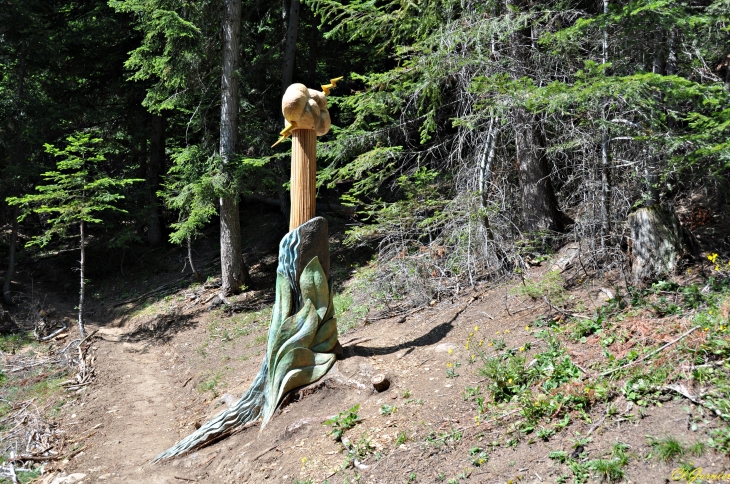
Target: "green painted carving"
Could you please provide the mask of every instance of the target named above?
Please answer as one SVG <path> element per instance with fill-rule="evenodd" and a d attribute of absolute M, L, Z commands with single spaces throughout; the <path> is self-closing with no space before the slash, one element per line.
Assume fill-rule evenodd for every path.
<path fill-rule="evenodd" d="M 325 244 L 317 248 L 324 257 L 328 257 L 326 244 L 327 229 L 323 219 L 317 218 L 286 235 L 280 243 L 279 264 L 277 270 L 276 293 L 268 339 L 266 356 L 252 385 L 239 401 L 220 413 L 193 433 L 156 457 L 154 462 L 181 454 L 216 439 L 237 427 L 262 418 L 262 430 L 269 421 L 285 395 L 292 389 L 315 382 L 329 371 L 337 357 L 332 352 L 337 344 L 338 337 L 336 320 L 334 313 L 332 286 L 318 256 L 312 257 L 296 279 L 301 257 L 313 245 L 312 238 L 317 238 Z"/>

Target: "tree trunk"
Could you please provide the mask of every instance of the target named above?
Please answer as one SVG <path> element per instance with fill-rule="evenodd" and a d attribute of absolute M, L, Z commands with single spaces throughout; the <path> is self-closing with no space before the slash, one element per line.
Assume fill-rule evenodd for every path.
<path fill-rule="evenodd" d="M 289 21 L 285 39 L 284 54 L 284 60 L 282 72 L 282 94 L 292 82 L 296 53 L 296 47 L 300 17 L 300 0 L 291 0 L 289 14 Z"/>
<path fill-rule="evenodd" d="M 523 228 L 527 233 L 545 230 L 563 232 L 570 220 L 567 216 L 560 211 L 550 178 L 550 168 L 544 156 L 541 138 L 536 131 L 537 119 L 523 108 L 516 108 L 514 115 L 515 140 L 519 173 L 519 177 L 522 195 Z"/>
<path fill-rule="evenodd" d="M 629 260 L 634 283 L 637 284 L 648 281 L 653 281 L 672 274 L 675 270 L 679 258 L 683 255 L 694 252 L 685 234 L 673 209 L 656 205 L 641 208 L 629 215 L 628 222 L 631 234 Z"/>
<path fill-rule="evenodd" d="M 3 287 L 3 298 L 6 303 L 12 303 L 11 286 L 12 278 L 14 274 L 15 264 L 15 257 L 17 244 L 18 222 L 19 209 L 17 205 L 13 208 L 11 236 L 9 244 L 9 257 L 8 268 L 6 272 Z"/>
<path fill-rule="evenodd" d="M 165 120 L 161 114 L 152 115 L 151 124 L 151 136 L 149 161 L 147 168 L 148 212 L 148 226 L 147 235 L 149 246 L 156 247 L 163 243 L 162 227 L 160 220 L 160 212 L 157 194 L 160 186 L 160 176 L 163 170 L 165 153 Z"/>
<path fill-rule="evenodd" d="M 610 219 L 611 183 L 610 185 L 610 154 L 609 137 L 608 128 L 602 128 L 601 153 L 601 245 L 604 246 L 606 238 L 610 232 L 611 228 Z"/>
<path fill-rule="evenodd" d="M 231 192 L 220 199 L 220 240 L 221 250 L 222 294 L 227 295 L 240 292 L 241 285 L 250 284 L 250 279 L 243 260 L 241 245 L 241 236 L 239 210 L 237 198 L 233 185 L 229 162 L 236 149 L 238 125 L 238 110 L 239 100 L 237 75 L 241 19 L 241 0 L 225 0 L 225 15 L 223 21 L 223 59 L 221 99 L 220 147 L 223 171 L 227 176 L 229 186 L 225 188 Z"/>
<path fill-rule="evenodd" d="M 601 208 L 601 246 L 605 247 L 606 239 L 611 229 L 610 216 L 611 187 L 610 168 L 610 148 L 609 144 L 610 136 L 608 128 L 605 127 L 606 115 L 606 107 L 604 106 L 602 114 L 604 125 L 601 129 Z M 603 64 L 608 64 L 608 32 L 606 27 L 603 31 L 602 52 L 602 60 Z M 603 11 L 604 15 L 608 15 L 608 0 L 603 0 Z"/>
<path fill-rule="evenodd" d="M 24 96 L 24 83 L 26 71 L 25 61 L 26 59 L 26 43 L 24 40 L 21 44 L 18 77 L 18 87 L 15 98 L 15 136 L 12 162 L 14 166 L 20 166 L 22 161 L 22 135 L 21 122 L 22 104 Z M 12 303 L 12 299 L 10 291 L 11 283 L 14 274 L 15 266 L 15 259 L 17 244 L 18 222 L 19 209 L 16 205 L 13 210 L 12 232 L 9 247 L 9 253 L 8 268 L 6 272 L 3 287 L 3 298 L 6 303 Z"/>
<path fill-rule="evenodd" d="M 191 269 L 197 280 L 202 282 L 202 277 L 195 267 L 193 258 L 192 249 L 192 240 L 189 235 L 187 238 L 187 249 L 188 259 Z"/>
<path fill-rule="evenodd" d="M 86 338 L 86 334 L 84 320 L 85 286 L 85 222 L 81 220 L 80 225 L 80 288 L 78 310 L 78 321 L 80 333 L 82 338 Z"/>
<path fill-rule="evenodd" d="M 537 117 L 531 114 L 523 107 L 515 107 L 512 118 L 514 128 L 519 180 L 522 194 L 523 230 L 528 233 L 544 230 L 563 232 L 567 224 L 573 222 L 560 211 L 550 177 L 550 169 L 544 154 L 544 141 L 539 132 L 539 123 Z M 514 77 L 518 78 L 531 73 L 530 65 L 534 63 L 531 50 L 533 49 L 532 28 L 528 26 L 511 33 L 510 43 L 514 65 Z M 507 5 L 519 11 L 529 7 L 524 0 L 508 0 Z"/>

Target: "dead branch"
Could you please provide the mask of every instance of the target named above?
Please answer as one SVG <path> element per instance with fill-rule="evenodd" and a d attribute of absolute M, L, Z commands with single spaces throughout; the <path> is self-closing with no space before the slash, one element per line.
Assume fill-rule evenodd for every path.
<path fill-rule="evenodd" d="M 680 336 L 669 342 L 657 349 L 638 359 L 620 367 L 616 368 L 600 373 L 598 376 L 602 377 L 623 369 L 645 360 L 650 357 L 660 352 L 684 338 L 702 326 L 697 325 L 684 333 Z"/>

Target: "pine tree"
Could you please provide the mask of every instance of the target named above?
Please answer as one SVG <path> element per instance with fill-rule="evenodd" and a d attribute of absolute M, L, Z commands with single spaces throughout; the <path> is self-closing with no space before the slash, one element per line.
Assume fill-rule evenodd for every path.
<path fill-rule="evenodd" d="M 68 137 L 66 146 L 61 150 L 47 143 L 46 151 L 58 159 L 56 163 L 56 170 L 44 173 L 43 178 L 46 183 L 36 187 L 36 193 L 6 199 L 10 206 L 20 206 L 22 210 L 21 221 L 32 212 L 43 217 L 47 226 L 43 233 L 32 238 L 26 245 L 46 246 L 53 239 L 66 237 L 73 228 L 79 226 L 80 278 L 78 313 L 79 329 L 82 337 L 86 336 L 84 321 L 86 252 L 88 224 L 102 223 L 101 214 L 107 210 L 126 212 L 117 206 L 117 202 L 125 197 L 118 190 L 142 179 L 119 179 L 105 175 L 99 166 L 106 159 L 98 151 L 98 145 L 103 141 L 86 133 L 78 133 Z"/>

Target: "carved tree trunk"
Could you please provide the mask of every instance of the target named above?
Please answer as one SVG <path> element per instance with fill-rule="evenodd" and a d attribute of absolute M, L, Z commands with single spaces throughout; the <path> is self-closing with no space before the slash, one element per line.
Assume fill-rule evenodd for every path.
<path fill-rule="evenodd" d="M 221 95 L 220 152 L 223 164 L 222 169 L 226 173 L 230 172 L 229 162 L 236 149 L 238 125 L 238 107 L 239 103 L 238 82 L 236 75 L 238 64 L 241 17 L 241 0 L 226 0 L 223 24 L 223 61 Z M 250 284 L 250 277 L 244 263 L 242 254 L 239 210 L 237 198 L 234 193 L 220 198 L 220 235 L 222 286 L 221 292 L 226 295 L 239 292 L 241 285 Z"/>
<path fill-rule="evenodd" d="M 676 270 L 678 258 L 694 251 L 673 209 L 657 205 L 648 207 L 641 208 L 629 215 L 628 222 L 631 234 L 629 260 L 631 267 L 633 282 L 637 284 L 648 281 L 653 281 L 672 274 Z"/>

